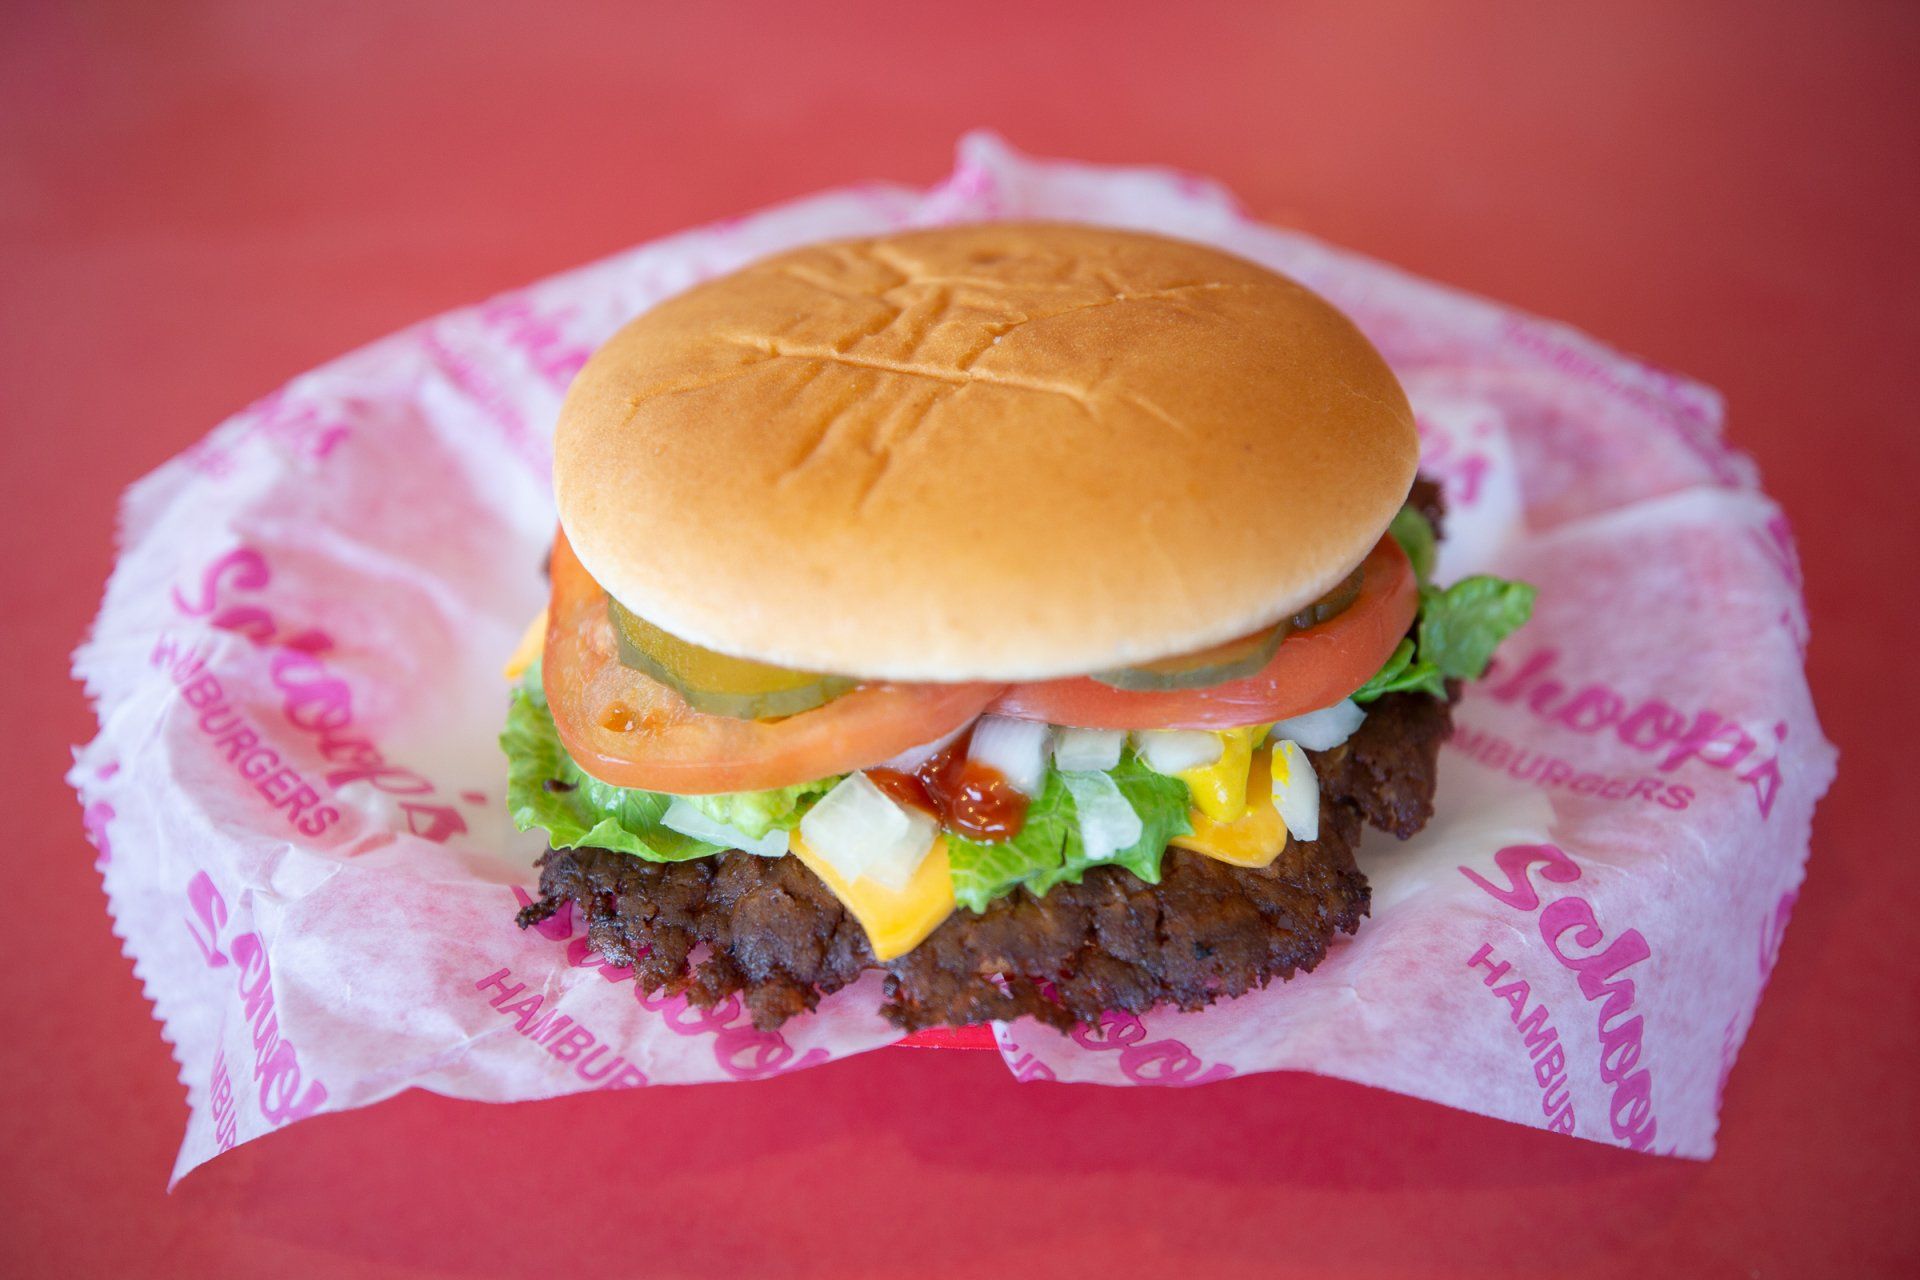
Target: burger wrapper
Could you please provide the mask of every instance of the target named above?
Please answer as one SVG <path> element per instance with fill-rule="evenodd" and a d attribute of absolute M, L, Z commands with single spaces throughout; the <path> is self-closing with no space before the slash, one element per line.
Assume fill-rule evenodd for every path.
<path fill-rule="evenodd" d="M 191 1113 L 174 1176 L 273 1128 L 417 1088 L 493 1102 L 670 1082 L 749 1081 L 893 1044 L 874 975 L 775 1032 L 756 1031 L 735 1000 L 705 1011 L 649 993 L 593 956 L 569 911 L 525 932 L 514 925 L 544 842 L 513 830 L 504 808 L 502 661 L 543 601 L 542 562 L 552 534 L 549 436 L 564 390 L 591 350 L 633 314 L 707 277 L 804 242 L 958 221 L 1037 217 L 1138 227 L 1212 243 L 1297 277 L 1354 317 L 1395 367 L 1418 411 L 1426 472 L 1444 482 L 1450 512 L 1441 579 L 1483 569 L 1539 584 L 1537 615 L 1458 705 L 1433 823 L 1410 842 L 1370 834 L 1359 859 L 1374 889 L 1372 918 L 1311 973 L 1196 1013 L 1115 1014 L 1065 1035 L 1023 1021 L 993 1030 L 1015 1079 L 1185 1086 L 1289 1068 L 1337 1076 L 1525 1124 L 1660 1154 L 1710 1155 L 1722 1088 L 1753 1016 L 1803 874 L 1812 809 L 1835 771 L 1802 671 L 1807 624 L 1790 530 L 1748 461 L 1721 442 L 1718 395 L 1573 332 L 1249 219 L 1215 183 L 1174 172 L 1034 161 L 978 134 L 962 141 L 956 172 L 932 189 L 853 186 L 675 236 L 415 326 L 296 379 L 134 485 L 123 499 L 120 557 L 74 669 L 97 704 L 100 731 L 71 769 L 117 929 L 179 1063 Z"/>

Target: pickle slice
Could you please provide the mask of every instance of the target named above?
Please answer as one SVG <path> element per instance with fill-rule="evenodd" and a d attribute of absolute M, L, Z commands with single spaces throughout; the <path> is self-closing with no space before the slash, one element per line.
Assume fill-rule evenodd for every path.
<path fill-rule="evenodd" d="M 851 690 L 858 682 L 853 678 L 800 671 L 722 654 L 678 638 L 629 612 L 609 595 L 608 602 L 621 663 L 671 687 L 696 711 L 739 719 L 770 719 L 795 715 L 821 705 Z"/>
<path fill-rule="evenodd" d="M 1344 612 L 1358 596 L 1363 577 L 1358 568 L 1331 591 L 1283 621 L 1267 629 L 1208 649 L 1134 666 L 1092 674 L 1091 679 L 1117 689 L 1140 692 L 1162 692 L 1207 687 L 1254 675 L 1270 662 L 1282 641 L 1293 632 L 1306 630 Z"/>
<path fill-rule="evenodd" d="M 1286 620 L 1290 630 L 1305 630 L 1324 622 L 1346 611 L 1358 597 L 1363 581 L 1363 571 L 1357 568 L 1322 597 Z"/>
<path fill-rule="evenodd" d="M 1128 691 L 1159 692 L 1204 687 L 1250 676 L 1265 666 L 1271 659 L 1290 627 L 1285 621 L 1266 630 L 1200 651 L 1130 667 L 1095 673 L 1090 678 L 1111 687 Z"/>

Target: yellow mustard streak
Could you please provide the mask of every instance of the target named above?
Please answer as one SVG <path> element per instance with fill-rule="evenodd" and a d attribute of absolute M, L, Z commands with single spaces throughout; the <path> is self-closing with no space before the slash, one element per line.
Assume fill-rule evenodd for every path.
<path fill-rule="evenodd" d="M 1191 834 L 1174 836 L 1171 843 L 1233 865 L 1258 868 L 1271 864 L 1285 848 L 1289 833 L 1272 800 L 1272 767 L 1286 768 L 1284 760 L 1278 760 L 1270 748 L 1263 746 L 1252 754 L 1239 815 L 1231 821 L 1218 821 L 1197 805 L 1190 815 L 1194 830 Z"/>
<path fill-rule="evenodd" d="M 1222 746 L 1222 754 L 1214 763 L 1181 772 L 1175 775 L 1188 786 L 1195 808 L 1217 823 L 1233 823 L 1246 812 L 1249 772 L 1254 749 L 1265 738 L 1270 726 L 1257 725 L 1214 732 Z"/>

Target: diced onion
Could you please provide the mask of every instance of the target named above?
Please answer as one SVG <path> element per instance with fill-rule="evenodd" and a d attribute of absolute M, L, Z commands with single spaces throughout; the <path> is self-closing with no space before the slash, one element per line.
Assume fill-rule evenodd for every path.
<path fill-rule="evenodd" d="M 849 882 L 865 877 L 896 891 L 904 889 L 933 845 L 938 827 L 931 815 L 899 805 L 862 773 L 854 773 L 841 781 L 809 810 L 799 825 L 807 845 Z"/>
<path fill-rule="evenodd" d="M 1106 861 L 1140 841 L 1144 828 L 1139 815 L 1119 790 L 1111 776 L 1103 772 L 1063 773 L 1063 780 L 1074 800 L 1080 833 L 1086 857 L 1094 861 Z"/>
<path fill-rule="evenodd" d="M 968 759 L 995 769 L 1017 790 L 1030 797 L 1038 796 L 1045 778 L 1050 727 L 1047 723 L 986 714 L 975 721 Z"/>
<path fill-rule="evenodd" d="M 1118 765 L 1126 735 L 1123 730 L 1105 730 L 1065 727 L 1056 731 L 1053 752 L 1054 766 L 1063 771 L 1102 771 L 1111 769 Z"/>
<path fill-rule="evenodd" d="M 1271 738 L 1293 741 L 1308 750 L 1325 751 L 1342 745 L 1364 722 L 1367 713 L 1349 698 L 1328 707 L 1276 723 L 1271 730 Z"/>
<path fill-rule="evenodd" d="M 872 857 L 866 866 L 865 877 L 895 892 L 904 891 L 933 847 L 938 834 L 938 824 L 933 817 L 915 810 L 907 810 L 910 825 L 908 836 Z"/>
<path fill-rule="evenodd" d="M 905 750 L 882 763 L 879 767 L 905 773 L 912 773 L 928 760 L 952 743 L 967 726 L 962 725 L 934 740 Z"/>
<path fill-rule="evenodd" d="M 715 821 L 688 800 L 675 796 L 660 820 L 663 826 L 694 838 L 737 849 L 762 857 L 781 857 L 789 852 L 789 836 L 787 831 L 774 829 L 757 839 L 750 837 L 732 825 Z"/>
<path fill-rule="evenodd" d="M 1147 767 L 1158 773 L 1172 775 L 1213 764 L 1221 758 L 1225 747 L 1217 734 L 1203 730 L 1150 730 L 1134 734 L 1137 747 Z"/>
<path fill-rule="evenodd" d="M 1273 802 L 1291 837 L 1304 841 L 1316 841 L 1318 834 L 1320 798 L 1317 778 L 1304 751 L 1294 741 L 1281 741 L 1274 745 L 1271 757 L 1271 774 Z"/>

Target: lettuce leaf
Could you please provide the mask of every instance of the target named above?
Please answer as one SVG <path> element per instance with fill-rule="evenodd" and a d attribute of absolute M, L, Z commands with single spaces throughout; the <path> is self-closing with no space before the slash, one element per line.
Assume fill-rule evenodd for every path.
<path fill-rule="evenodd" d="M 839 782 L 840 775 L 819 780 L 772 790 L 704 795 L 692 795 L 683 797 L 713 820 L 733 826 L 751 839 L 758 839 L 774 829 L 791 830 L 797 826 L 811 800 L 823 795 Z"/>
<path fill-rule="evenodd" d="M 993 900 L 1036 878 L 1059 871 L 1067 841 L 1078 839 L 1071 797 L 1058 770 L 1049 769 L 1042 790 L 1030 803 L 1020 830 L 1006 841 L 982 842 L 948 831 L 947 835 L 951 877 L 957 901 L 975 912 L 983 912 Z"/>
<path fill-rule="evenodd" d="M 1350 696 L 1353 702 L 1365 705 L 1388 693 L 1405 691 L 1422 692 L 1445 698 L 1444 677 L 1432 663 L 1414 661 L 1415 641 L 1404 638 L 1379 672 Z"/>
<path fill-rule="evenodd" d="M 1412 691 L 1446 697 L 1445 682 L 1449 679 L 1471 680 L 1483 675 L 1497 645 L 1529 619 L 1537 592 L 1533 586 L 1488 575 L 1471 575 L 1444 589 L 1431 585 L 1430 578 L 1437 554 L 1437 541 L 1432 524 L 1411 506 L 1401 508 L 1388 530 L 1409 557 L 1419 583 L 1420 599 L 1414 638 L 1402 640 L 1380 670 L 1351 697 L 1363 705 L 1391 692 Z"/>
<path fill-rule="evenodd" d="M 1130 749 L 1108 775 L 1141 820 L 1142 834 L 1134 844 L 1102 863 L 1088 858 L 1080 835 L 1078 817 L 1065 774 L 1050 767 L 1040 794 L 1030 804 L 1021 831 L 1009 840 L 987 844 L 949 832 L 948 849 L 956 900 L 975 912 L 984 912 L 993 900 L 1024 886 L 1039 896 L 1058 883 L 1080 883 L 1088 869 L 1102 865 L 1122 865 L 1148 883 L 1158 883 L 1165 849 L 1173 836 L 1190 832 L 1190 797 L 1186 784 L 1148 769 Z"/>
<path fill-rule="evenodd" d="M 1442 591 L 1432 587 L 1423 588 L 1417 631 L 1419 657 L 1447 678 L 1476 679 L 1483 675 L 1497 645 L 1530 618 L 1536 594 L 1534 586 L 1486 575 L 1464 578 Z"/>
<path fill-rule="evenodd" d="M 1423 513 L 1411 506 L 1403 506 L 1396 514 L 1389 526 L 1388 532 L 1400 546 L 1412 565 L 1418 582 L 1424 587 L 1430 580 L 1437 557 L 1438 538 L 1431 523 Z"/>
<path fill-rule="evenodd" d="M 576 765 L 557 736 L 536 663 L 514 690 L 500 744 L 509 761 L 508 807 L 518 829 L 542 828 L 555 848 L 598 847 L 628 853 L 650 861 L 679 861 L 722 853 L 726 847 L 688 836 L 661 825 L 672 795 L 615 786 L 591 777 Z M 774 791 L 686 798 L 713 818 L 740 827 L 750 838 L 764 835 L 769 829 L 796 825 L 807 801 L 831 788 L 837 777 Z"/>

